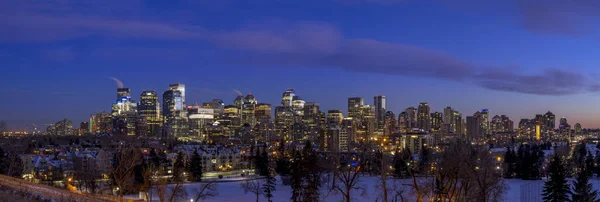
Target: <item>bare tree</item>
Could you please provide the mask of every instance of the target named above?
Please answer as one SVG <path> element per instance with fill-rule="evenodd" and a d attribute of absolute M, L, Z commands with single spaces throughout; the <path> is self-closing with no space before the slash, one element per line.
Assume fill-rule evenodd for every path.
<path fill-rule="evenodd" d="M 500 172 L 496 167 L 493 159 L 485 148 L 463 142 L 457 142 L 446 147 L 438 167 L 435 173 L 435 180 L 433 182 L 432 190 L 434 198 L 439 201 L 473 201 L 492 202 L 501 200 L 501 197 L 507 188 L 500 176 Z"/>
<path fill-rule="evenodd" d="M 203 185 L 199 187 L 196 193 L 196 197 L 195 202 L 198 202 L 207 198 L 214 197 L 219 194 L 218 193 L 215 181 L 213 181 L 210 182 L 201 184 Z"/>
<path fill-rule="evenodd" d="M 351 202 L 351 190 L 362 190 L 362 194 L 365 194 L 365 189 L 357 185 L 359 178 L 359 173 L 361 169 L 361 166 L 356 166 L 346 165 L 344 166 L 340 166 L 336 171 L 336 176 L 340 183 L 336 188 L 344 197 L 345 202 Z"/>
<path fill-rule="evenodd" d="M 241 185 L 245 193 L 249 193 L 248 192 L 255 194 L 256 198 L 256 202 L 260 201 L 259 200 L 259 196 L 263 194 L 263 187 L 264 181 L 261 179 L 257 180 L 251 180 L 247 181 Z"/>
<path fill-rule="evenodd" d="M 382 152 L 377 152 L 377 154 L 376 155 L 380 163 L 378 171 L 380 173 L 380 177 L 378 181 L 377 188 L 381 189 L 381 193 L 377 200 L 381 199 L 382 202 L 388 202 L 388 188 L 387 184 L 388 178 L 388 166 L 387 156 Z"/>
<path fill-rule="evenodd" d="M 125 191 L 135 188 L 134 171 L 137 165 L 141 163 L 142 159 L 142 154 L 138 149 L 131 147 L 124 147 L 115 153 L 115 157 L 113 165 L 111 168 L 111 173 L 117 186 L 119 190 L 119 197 L 122 200 Z"/>
<path fill-rule="evenodd" d="M 172 202 L 179 201 L 185 198 L 186 198 L 187 194 L 183 188 L 183 182 L 181 181 L 175 181 L 175 183 L 173 186 L 169 187 L 168 179 L 164 178 L 160 178 L 162 179 L 158 180 L 158 184 L 156 187 L 157 191 L 157 195 L 159 199 L 160 202 Z"/>

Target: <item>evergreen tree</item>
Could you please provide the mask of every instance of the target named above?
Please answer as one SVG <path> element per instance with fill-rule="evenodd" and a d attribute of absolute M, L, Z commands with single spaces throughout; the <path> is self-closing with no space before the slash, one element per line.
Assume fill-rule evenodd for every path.
<path fill-rule="evenodd" d="M 321 168 L 319 165 L 317 153 L 313 150 L 312 145 L 308 140 L 303 150 L 303 157 L 302 166 L 306 173 L 304 173 L 305 183 L 303 197 L 303 201 L 319 201 L 319 190 L 321 186 Z"/>
<path fill-rule="evenodd" d="M 266 169 L 262 171 L 263 176 L 266 176 L 266 180 L 262 187 L 264 196 L 267 198 L 268 202 L 272 202 L 273 193 L 276 189 L 275 187 L 276 183 L 275 179 L 271 173 L 271 169 L 269 169 L 269 159 L 268 155 L 266 151 L 264 151 L 261 156 L 262 161 L 261 159 L 263 165 Z"/>
<path fill-rule="evenodd" d="M 282 140 L 279 144 L 278 153 L 279 154 L 277 159 L 276 162 L 276 173 L 282 176 L 286 176 L 290 174 L 290 162 L 288 157 L 285 153 L 285 141 Z"/>
<path fill-rule="evenodd" d="M 516 166 L 516 177 L 519 178 L 523 179 L 525 177 L 525 173 L 527 172 L 524 171 L 525 165 L 526 165 L 524 161 L 525 159 L 525 151 L 524 145 L 521 144 L 518 149 L 517 151 Z"/>
<path fill-rule="evenodd" d="M 411 162 L 412 158 L 412 154 L 411 156 L 409 149 L 405 149 L 401 151 L 403 152 L 397 152 L 394 157 L 394 175 L 399 178 L 404 178 L 409 177 L 410 171 L 410 167 L 407 165 Z"/>
<path fill-rule="evenodd" d="M 180 150 L 177 154 L 175 161 L 173 165 L 173 172 L 172 170 L 173 176 L 173 180 L 178 181 L 183 181 L 183 172 L 185 172 L 185 168 L 184 157 L 183 153 Z"/>
<path fill-rule="evenodd" d="M 595 168 L 593 156 L 588 151 L 588 154 L 585 160 L 585 173 L 590 177 L 594 175 L 594 172 Z"/>
<path fill-rule="evenodd" d="M 586 167 L 582 167 L 575 180 L 573 183 L 573 187 L 572 200 L 574 202 L 600 202 L 600 200 L 596 198 L 598 193 L 595 189 L 594 191 L 591 183 L 589 183 L 589 179 L 590 175 L 586 169 Z"/>
<path fill-rule="evenodd" d="M 301 155 L 299 151 L 294 151 L 293 154 L 293 160 L 290 167 L 290 176 L 292 192 L 291 201 L 293 202 L 297 202 L 301 201 L 301 196 L 303 192 L 302 186 L 303 184 L 303 177 L 304 171 L 302 165 L 302 159 Z"/>
<path fill-rule="evenodd" d="M 202 160 L 199 154 L 197 148 L 193 153 L 189 161 L 188 162 L 188 171 L 190 172 L 189 176 L 190 181 L 196 182 L 200 182 L 202 179 L 203 172 L 202 169 Z"/>
<path fill-rule="evenodd" d="M 548 202 L 560 202 L 569 201 L 568 195 L 570 192 L 570 188 L 568 184 L 566 173 L 565 169 L 561 160 L 559 156 L 555 155 L 549 165 L 550 179 L 544 183 L 543 194 L 542 192 L 543 201 Z"/>
<path fill-rule="evenodd" d="M 419 162 L 419 172 L 423 174 L 426 174 L 429 167 L 429 158 L 431 153 L 427 147 L 423 147 L 423 149 L 421 150 Z"/>
<path fill-rule="evenodd" d="M 150 163 L 152 167 L 157 168 L 160 166 L 160 160 L 156 151 L 153 147 L 149 153 L 149 157 L 151 162 Z"/>
<path fill-rule="evenodd" d="M 2 148 L 0 146 L 0 174 L 4 174 L 6 171 L 6 157 L 4 152 Z"/>
<path fill-rule="evenodd" d="M 507 150 L 504 156 L 504 164 L 506 168 L 506 169 L 504 172 L 504 177 L 507 178 L 513 178 L 514 176 L 514 165 L 516 162 L 516 156 L 512 156 L 515 154 L 514 153 L 510 147 L 507 147 Z"/>

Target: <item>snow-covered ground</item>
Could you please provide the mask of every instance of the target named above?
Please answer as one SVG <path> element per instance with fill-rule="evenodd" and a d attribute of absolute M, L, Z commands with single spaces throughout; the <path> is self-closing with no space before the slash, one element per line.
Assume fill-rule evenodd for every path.
<path fill-rule="evenodd" d="M 504 201 L 509 202 L 514 202 L 541 201 L 541 193 L 543 189 L 543 185 L 544 181 L 540 180 L 534 181 L 526 181 L 518 179 L 508 179 L 504 181 L 509 187 L 504 196 Z M 245 193 L 241 186 L 246 182 L 240 181 L 222 182 L 216 184 L 218 195 L 201 201 L 208 202 L 237 202 L 256 201 L 256 196 L 252 193 Z M 380 189 L 377 184 L 378 177 L 360 176 L 359 186 L 364 188 L 364 191 L 360 190 L 352 190 L 352 201 L 376 201 L 381 193 Z M 412 180 L 409 179 L 405 180 L 390 180 L 387 187 L 397 186 L 404 190 L 403 197 L 409 201 L 414 201 L 416 196 L 409 185 L 412 184 Z M 286 202 L 290 201 L 292 191 L 290 186 L 283 185 L 278 178 L 276 188 L 273 199 L 274 202 Z M 333 202 L 342 201 L 343 197 L 340 193 L 328 190 L 327 186 L 322 186 L 321 193 L 324 201 Z M 199 184 L 186 184 L 184 187 L 187 193 L 186 199 L 180 201 L 189 201 L 194 198 L 200 186 Z M 600 189 L 600 179 L 592 179 L 591 181 L 595 189 Z M 154 192 L 153 201 L 160 201 Z M 266 201 L 266 198 L 259 196 L 259 201 Z M 129 196 L 133 198 L 137 196 Z"/>

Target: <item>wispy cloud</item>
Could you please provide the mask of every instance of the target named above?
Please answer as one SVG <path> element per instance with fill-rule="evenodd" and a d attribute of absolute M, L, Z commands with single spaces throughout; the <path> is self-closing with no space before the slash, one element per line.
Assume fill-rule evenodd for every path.
<path fill-rule="evenodd" d="M 516 70 L 499 67 L 491 68 L 489 64 L 474 64 L 444 51 L 424 48 L 408 44 L 391 43 L 367 38 L 348 38 L 333 26 L 326 23 L 312 22 L 265 21 L 253 22 L 232 30 L 211 30 L 195 25 L 110 17 L 101 15 L 92 16 L 75 13 L 59 14 L 29 10 L 26 15 L 15 13 L 8 18 L 0 18 L 0 40 L 55 41 L 91 36 L 161 40 L 203 41 L 211 43 L 217 48 L 244 52 L 237 58 L 230 58 L 228 62 L 252 64 L 266 64 L 321 68 L 335 68 L 356 72 L 365 72 L 412 77 L 426 77 L 475 84 L 487 89 L 541 95 L 560 95 L 598 91 L 599 87 L 588 78 L 579 73 L 550 68 L 537 73 L 526 73 Z M 543 10 L 538 14 L 524 15 L 525 18 L 557 12 L 554 6 L 547 11 Z M 571 10 L 580 9 L 578 5 Z M 160 50 L 157 55 L 163 55 Z"/>

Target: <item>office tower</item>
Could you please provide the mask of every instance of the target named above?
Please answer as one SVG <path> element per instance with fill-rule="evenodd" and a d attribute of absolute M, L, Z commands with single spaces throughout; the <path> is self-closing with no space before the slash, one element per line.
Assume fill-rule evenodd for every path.
<path fill-rule="evenodd" d="M 421 103 L 420 103 L 418 108 L 417 123 L 417 127 L 422 130 L 426 131 L 430 131 L 431 129 L 431 127 L 430 108 L 428 104 L 428 103 L 423 102 Z"/>
<path fill-rule="evenodd" d="M 225 104 L 224 103 L 221 99 L 213 99 L 209 104 L 210 108 L 212 108 L 214 112 L 215 116 L 215 118 L 219 118 L 224 115 L 223 114 Z"/>
<path fill-rule="evenodd" d="M 385 114 L 387 110 L 386 97 L 382 95 L 379 95 L 374 97 L 374 101 L 376 120 L 377 128 L 379 129 L 383 129 L 384 127 L 385 118 Z"/>
<path fill-rule="evenodd" d="M 262 103 L 258 103 L 255 108 L 255 115 L 256 119 L 259 124 L 264 123 L 270 123 L 271 121 L 271 117 L 272 109 L 270 104 Z"/>
<path fill-rule="evenodd" d="M 442 113 L 438 112 L 433 112 L 435 113 L 431 113 L 431 126 L 430 130 L 433 132 L 440 132 L 442 128 L 443 122 L 443 117 Z"/>
<path fill-rule="evenodd" d="M 301 123 L 304 112 L 304 106 L 306 102 L 303 100 L 298 96 L 294 96 L 292 103 L 292 110 L 294 114 L 294 122 L 297 123 Z"/>
<path fill-rule="evenodd" d="M 489 121 L 489 110 L 487 109 L 482 109 L 480 113 L 480 119 L 481 125 L 482 131 L 481 129 L 482 134 L 486 135 L 490 134 Z"/>
<path fill-rule="evenodd" d="M 118 98 L 115 103 L 113 103 L 111 110 L 113 120 L 112 133 L 114 135 L 135 135 L 136 120 L 138 120 L 137 105 L 136 100 L 131 99 L 130 92 L 129 88 L 117 88 L 117 96 Z"/>
<path fill-rule="evenodd" d="M 466 117 L 467 137 L 470 141 L 471 140 L 482 138 L 482 133 L 481 128 L 482 130 L 480 123 L 482 122 L 480 121 L 481 117 L 479 116 L 468 116 Z"/>
<path fill-rule="evenodd" d="M 170 90 L 179 91 L 181 94 L 181 102 L 183 106 L 184 109 L 186 105 L 186 99 L 185 86 L 186 85 L 177 83 L 178 84 L 170 84 L 169 87 Z"/>
<path fill-rule="evenodd" d="M 189 127 L 187 113 L 187 108 L 185 102 L 185 86 L 182 84 L 171 84 L 168 90 L 163 93 L 163 106 L 162 110 L 163 114 L 164 129 L 163 131 L 165 135 L 172 137 L 179 137 L 188 135 L 189 131 Z"/>
<path fill-rule="evenodd" d="M 384 135 L 389 136 L 393 134 L 397 131 L 397 123 L 395 115 L 392 111 L 387 111 L 385 115 L 384 122 Z"/>
<path fill-rule="evenodd" d="M 361 107 L 362 106 L 364 105 L 364 101 L 362 97 L 350 97 L 352 98 L 348 98 L 348 117 L 350 117 L 355 118 L 359 116 Z"/>
<path fill-rule="evenodd" d="M 291 132 L 292 127 L 294 120 L 294 116 L 293 111 L 291 106 L 277 106 L 275 109 L 275 122 L 276 134 L 281 138 L 282 138 L 287 141 L 292 139 Z"/>
<path fill-rule="evenodd" d="M 131 97 L 131 93 L 129 88 L 118 88 L 117 91 L 117 100 L 118 100 L 122 98 L 129 98 Z"/>
<path fill-rule="evenodd" d="M 329 127 L 333 127 L 340 126 L 344 117 L 343 118 L 343 114 L 341 110 L 328 110 L 327 117 L 327 126 Z"/>
<path fill-rule="evenodd" d="M 137 106 L 139 116 L 145 119 L 146 124 L 148 129 L 147 134 L 153 136 L 158 136 L 160 133 L 160 127 L 162 123 L 162 119 L 159 99 L 156 91 L 152 90 L 147 90 L 142 92 L 140 96 L 140 101 Z"/>
<path fill-rule="evenodd" d="M 319 108 L 319 104 L 314 102 L 308 102 L 304 104 L 302 123 L 305 125 L 305 136 L 312 140 L 317 139 L 315 138 L 319 136 L 318 135 L 321 125 L 320 124 L 320 120 L 321 112 Z"/>
<path fill-rule="evenodd" d="M 551 130 L 552 131 L 556 128 L 555 125 L 556 118 L 554 114 L 552 112 L 548 111 L 545 115 L 544 113 L 544 126 L 545 126 L 547 130 Z"/>
<path fill-rule="evenodd" d="M 290 88 L 289 88 L 282 94 L 282 98 L 281 105 L 285 107 L 291 107 L 293 103 L 293 99 L 295 95 L 295 90 Z"/>
<path fill-rule="evenodd" d="M 246 123 L 253 127 L 257 124 L 257 122 L 255 113 L 257 101 L 253 94 L 247 94 L 247 96 L 243 99 L 242 112 L 241 116 L 242 120 L 242 124 L 246 124 Z"/>
<path fill-rule="evenodd" d="M 198 137 L 204 139 L 206 138 L 207 133 L 205 130 L 213 124 L 215 116 L 214 115 L 214 109 L 210 108 L 204 108 L 199 106 L 197 107 L 189 107 L 188 110 L 189 127 L 190 135 L 194 137 Z"/>
<path fill-rule="evenodd" d="M 236 127 L 241 125 L 240 115 L 241 113 L 241 109 L 234 105 L 226 105 L 224 108 L 224 114 L 222 119 L 221 120 L 227 123 L 225 125 L 229 127 Z"/>

